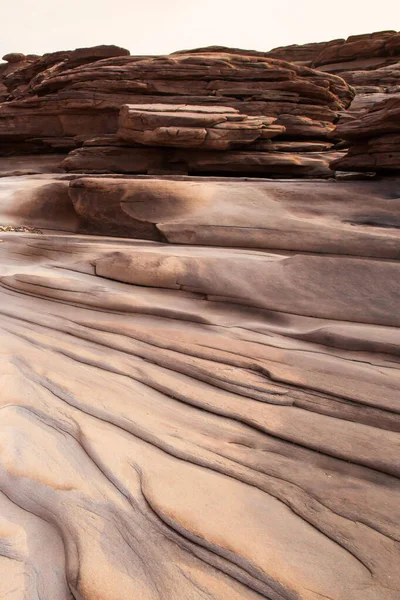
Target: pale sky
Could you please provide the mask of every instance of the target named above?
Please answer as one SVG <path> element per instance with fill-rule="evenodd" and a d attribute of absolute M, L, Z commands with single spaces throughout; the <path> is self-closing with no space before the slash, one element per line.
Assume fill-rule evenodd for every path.
<path fill-rule="evenodd" d="M 2 20 L 0 42 L 0 57 L 9 52 L 18 52 L 39 54 L 101 44 L 115 44 L 129 49 L 132 54 L 164 54 L 183 49 L 211 45 L 221 45 L 265 51 L 277 46 L 347 37 L 351 35 L 389 29 L 400 30 L 400 0 L 115 0 L 0 0 L 0 13 Z"/>

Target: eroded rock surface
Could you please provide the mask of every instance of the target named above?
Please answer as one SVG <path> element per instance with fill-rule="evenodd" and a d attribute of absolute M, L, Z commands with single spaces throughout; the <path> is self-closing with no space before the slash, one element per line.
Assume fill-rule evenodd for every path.
<path fill-rule="evenodd" d="M 338 39 L 327 42 L 288 46 L 274 49 L 265 55 L 298 63 L 332 73 L 338 74 L 348 82 L 354 85 L 361 92 L 363 87 L 375 84 L 383 88 L 390 88 L 394 85 L 400 85 L 398 74 L 395 81 L 387 80 L 381 76 L 383 68 L 385 73 L 398 73 L 398 61 L 400 57 L 400 32 L 392 31 L 384 31 L 351 36 L 346 39 Z"/>
<path fill-rule="evenodd" d="M 133 57 L 123 48 L 107 46 L 37 56 L 9 53 L 0 67 L 0 452 L 0 597 L 15 600 L 322 600 L 398 600 L 400 596 L 400 367 L 400 200 L 397 68 L 398 36 L 394 31 L 275 51 L 283 61 L 264 53 L 214 47 L 159 57 Z M 341 74 L 357 87 L 357 97 L 347 82 L 329 71 Z"/>
<path fill-rule="evenodd" d="M 84 141 L 94 136 L 113 134 L 117 132 L 119 110 L 123 104 L 152 104 L 156 103 L 222 106 L 231 107 L 249 116 L 266 117 L 279 117 L 277 125 L 284 126 L 288 140 L 298 135 L 299 124 L 311 142 L 314 129 L 320 130 L 317 139 L 329 139 L 339 112 L 346 108 L 352 100 L 354 93 L 341 78 L 280 60 L 245 54 L 206 52 L 198 55 L 186 54 L 150 57 L 134 57 L 121 48 L 104 46 L 95 48 L 56 53 L 37 58 L 24 58 L 16 63 L 9 63 L 1 77 L 9 93 L 7 101 L 0 104 L 0 140 L 8 151 L 66 151 L 81 146 Z"/>
<path fill-rule="evenodd" d="M 395 179 L 378 182 L 285 182 L 176 178 L 79 178 L 68 182 L 59 175 L 2 178 L 1 214 L 28 222 L 50 217 L 43 234 L 0 232 L 1 405 L 0 416 L 0 589 L 3 597 L 55 600 L 176 599 L 278 599 L 397 600 L 399 593 L 399 360 L 399 182 Z M 132 229 L 124 235 L 147 237 L 137 227 L 152 227 L 162 241 L 91 236 L 69 233 L 83 226 L 82 220 L 107 227 L 119 222 Z M 55 224 L 47 206 L 52 197 L 71 206 L 76 222 L 65 214 L 65 233 L 49 231 Z M 56 184 L 53 196 L 45 189 Z"/>
<path fill-rule="evenodd" d="M 336 39 L 331 41 L 279 47 L 266 52 L 260 52 L 248 50 L 244 51 L 249 55 L 275 58 L 338 75 L 355 87 L 358 93 L 378 91 L 396 91 L 392 88 L 400 86 L 399 72 L 400 46 L 400 33 L 392 30 L 350 36 L 346 39 Z M 194 53 L 213 52 L 217 53 L 226 52 L 242 54 L 243 50 L 219 46 L 210 47 L 184 51 Z M 378 87 L 374 91 L 371 86 Z"/>
<path fill-rule="evenodd" d="M 339 136 L 350 141 L 350 147 L 348 153 L 343 157 L 332 162 L 331 166 L 335 169 L 359 171 L 400 172 L 400 93 L 372 105 L 370 109 L 366 110 L 357 118 L 353 118 L 338 125 L 337 130 Z"/>
<path fill-rule="evenodd" d="M 173 174 L 208 175 L 233 175 L 237 174 L 262 177 L 268 176 L 309 177 L 332 178 L 333 173 L 329 166 L 332 161 L 343 156 L 344 152 L 333 151 L 329 152 L 303 151 L 298 147 L 292 150 L 287 145 L 284 151 L 273 146 L 267 149 L 254 148 L 247 150 L 226 151 L 176 150 L 167 150 L 160 148 L 133 148 L 118 144 L 103 145 L 103 139 L 98 147 L 94 141 L 70 153 L 61 164 L 67 172 L 88 173 L 156 174 L 161 175 Z"/>
<path fill-rule="evenodd" d="M 135 178 L 130 179 L 88 178 L 83 177 L 70 182 L 68 192 L 77 213 L 89 227 L 97 225 L 99 234 L 112 225 L 108 212 L 113 210 L 113 226 L 129 229 L 131 237 L 142 237 L 138 228 L 151 223 L 162 238 L 173 244 L 258 248 L 330 254 L 344 254 L 393 258 L 400 258 L 400 250 L 398 246 L 400 203 L 399 180 L 338 182 L 299 181 L 283 182 L 215 179 L 204 181 L 192 178 L 171 179 Z"/>
<path fill-rule="evenodd" d="M 276 119 L 269 117 L 251 117 L 240 114 L 237 110 L 227 107 L 205 107 L 193 105 L 180 105 L 153 104 L 149 105 L 124 105 L 121 109 L 117 137 L 129 143 L 157 147 L 161 146 L 173 148 L 190 148 L 222 151 L 250 146 L 257 141 L 263 142 L 285 132 L 286 128 L 281 125 L 276 125 Z"/>

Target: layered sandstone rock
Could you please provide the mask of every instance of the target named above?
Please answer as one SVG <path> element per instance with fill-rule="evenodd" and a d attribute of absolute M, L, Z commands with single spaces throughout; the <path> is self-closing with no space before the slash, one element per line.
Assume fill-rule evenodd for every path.
<path fill-rule="evenodd" d="M 247 176 L 299 176 L 328 178 L 334 176 L 329 166 L 330 162 L 343 156 L 344 152 L 326 151 L 315 151 L 315 146 L 299 145 L 292 148 L 286 143 L 281 146 L 277 142 L 269 147 L 263 143 L 261 149 L 256 147 L 248 150 L 220 151 L 184 149 L 148 148 L 129 147 L 121 144 L 104 145 L 104 139 L 100 139 L 98 142 L 91 140 L 81 148 L 70 152 L 66 159 L 62 162 L 62 166 L 66 171 L 74 173 L 168 174 L 240 175 Z"/>
<path fill-rule="evenodd" d="M 393 31 L 386 31 L 349 37 L 347 40 L 339 39 L 326 42 L 287 46 L 267 52 L 246 51 L 218 46 L 197 49 L 185 52 L 197 53 L 212 52 L 216 53 L 227 52 L 239 54 L 245 52 L 249 55 L 257 57 L 271 57 L 291 62 L 301 66 L 311 67 L 326 72 L 337 74 L 355 89 L 357 95 L 350 107 L 351 114 L 358 114 L 365 108 L 381 100 L 383 95 L 395 94 L 400 92 L 400 33 Z M 345 111 L 341 116 L 341 122 L 348 116 Z"/>
<path fill-rule="evenodd" d="M 395 31 L 385 31 L 368 34 L 364 34 L 351 36 L 341 43 L 336 44 L 332 43 L 328 44 L 319 54 L 312 64 L 321 70 L 326 70 L 332 73 L 340 73 L 343 77 L 347 71 L 374 69 L 397 63 L 400 55 L 400 33 Z"/>
<path fill-rule="evenodd" d="M 88 139 L 80 149 L 71 152 L 62 165 L 67 171 L 78 172 L 150 174 L 170 173 L 193 174 L 227 174 L 231 173 L 260 176 L 267 175 L 293 175 L 319 177 L 332 177 L 328 162 L 341 157 L 342 153 L 331 150 L 333 144 L 324 140 L 328 126 L 332 139 L 336 138 L 334 125 L 321 127 L 316 126 L 315 122 L 304 117 L 293 117 L 282 115 L 279 120 L 290 128 L 299 141 L 271 141 L 276 135 L 281 140 L 287 129 L 273 117 L 255 117 L 244 115 L 230 107 L 163 104 L 148 105 L 124 105 L 121 109 L 117 134 Z M 305 141 L 309 137 L 317 141 Z"/>
<path fill-rule="evenodd" d="M 32 55 L 25 56 L 21 54 L 11 53 L 2 58 L 8 62 L 0 66 L 0 93 L 7 102 L 0 104 L 0 155 L 26 154 L 67 151 L 79 145 L 79 140 L 74 139 L 78 133 L 84 137 L 97 131 L 110 133 L 115 130 L 116 120 L 110 119 L 110 115 L 102 111 L 91 113 L 90 108 L 94 102 L 65 102 L 47 98 L 39 99 L 30 89 L 31 81 L 42 81 L 50 73 L 55 74 L 107 58 L 129 55 L 129 51 L 115 46 L 99 46 L 91 48 L 85 48 L 48 54 L 41 57 Z"/>
<path fill-rule="evenodd" d="M 207 106 L 227 106 L 249 116 L 278 117 L 277 124 L 285 126 L 287 138 L 306 137 L 311 141 L 315 139 L 331 139 L 334 122 L 340 112 L 348 106 L 354 94 L 341 78 L 286 62 L 258 56 L 224 53 L 184 54 L 161 57 L 128 57 L 126 51 L 111 46 L 64 53 L 58 53 L 18 63 L 2 78 L 9 91 L 8 101 L 0 105 L 0 140 L 4 146 L 15 148 L 22 142 L 31 151 L 71 149 L 81 145 L 84 140 L 94 136 L 113 134 L 117 131 L 119 110 L 123 104 L 187 104 Z"/>
<path fill-rule="evenodd" d="M 324 71 L 337 74 L 350 83 L 357 86 L 372 85 L 371 81 L 374 76 L 375 71 L 389 73 L 393 70 L 397 72 L 397 64 L 400 58 L 400 33 L 395 31 L 384 31 L 367 34 L 355 35 L 346 39 L 339 39 L 326 42 L 276 48 L 265 54 L 276 58 L 306 65 Z M 394 82 L 392 80 L 380 82 L 375 77 L 375 85 L 391 87 L 392 83 L 399 85 L 398 74 Z"/>
<path fill-rule="evenodd" d="M 350 36 L 346 39 L 337 39 L 326 42 L 312 43 L 279 47 L 267 52 L 246 51 L 220 46 L 214 46 L 185 51 L 186 53 L 227 52 L 240 54 L 245 52 L 249 55 L 274 58 L 338 75 L 354 86 L 361 92 L 365 86 L 377 86 L 383 90 L 399 85 L 398 63 L 400 59 L 400 33 L 395 31 L 382 31 L 373 33 Z"/>
<path fill-rule="evenodd" d="M 68 192 L 83 229 L 101 233 L 108 229 L 120 235 L 149 238 L 140 231 L 146 224 L 153 227 L 152 239 L 166 241 L 172 244 L 268 249 L 333 254 L 367 255 L 373 257 L 400 258 L 399 235 L 400 183 L 391 181 L 324 182 L 308 181 L 249 181 L 231 178 L 204 180 L 197 178 L 95 178 L 79 177 L 69 183 Z"/>
<path fill-rule="evenodd" d="M 351 145 L 347 154 L 343 158 L 333 161 L 332 168 L 342 170 L 377 171 L 400 171 L 400 94 L 374 104 L 370 109 L 364 112 L 358 118 L 345 121 L 336 128 L 339 136 L 349 141 Z"/>
<path fill-rule="evenodd" d="M 123 106 L 120 113 L 117 137 L 130 143 L 139 144 L 147 146 L 163 146 L 173 148 L 194 148 L 202 150 L 227 150 L 244 147 L 250 145 L 257 140 L 267 140 L 285 132 L 285 127 L 281 125 L 276 125 L 276 119 L 269 117 L 250 117 L 246 115 L 241 115 L 237 110 L 227 107 L 209 106 L 153 104 L 151 105 L 127 105 Z"/>
<path fill-rule="evenodd" d="M 348 83 L 352 85 L 359 94 L 366 93 L 384 92 L 385 93 L 395 93 L 400 91 L 400 52 L 395 63 L 388 66 L 370 70 L 361 70 L 349 71 L 343 75 Z"/>
<path fill-rule="evenodd" d="M 398 600 L 400 592 L 399 560 L 400 336 L 400 179 L 396 175 L 400 130 L 398 92 L 389 86 L 395 76 L 396 34 L 387 32 L 301 48 L 297 66 L 256 52 L 216 48 L 161 57 L 132 57 L 121 47 L 98 47 L 37 57 L 9 54 L 0 68 L 0 133 L 0 215 L 0 597 L 15 600 L 261 600 Z M 312 52 L 321 54 L 325 69 L 338 60 L 350 68 L 354 55 L 377 79 L 385 69 L 385 88 L 369 81 L 368 100 L 360 95 L 348 113 L 353 91 L 341 78 L 305 67 Z M 366 181 L 335 179 L 327 163 L 347 144 L 351 149 L 335 167 L 391 173 Z M 108 174 L 82 176 L 75 172 Z"/>
<path fill-rule="evenodd" d="M 156 600 L 204 600 L 281 600 L 326 598 L 353 600 L 396 600 L 400 592 L 398 530 L 399 472 L 399 256 L 400 188 L 395 178 L 374 182 L 262 181 L 141 178 L 83 178 L 70 181 L 58 175 L 0 179 L 0 221 L 17 222 L 40 219 L 43 234 L 0 232 L 0 332 L 1 336 L 0 403 L 0 596 L 13 599 Z M 104 237 L 73 234 L 87 222 L 102 223 Z M 124 238 L 105 237 L 119 223 L 131 228 Z M 163 237 L 161 241 L 136 238 L 146 226 Z"/>
<path fill-rule="evenodd" d="M 44 79 L 51 73 L 55 76 L 71 69 L 112 57 L 129 56 L 130 52 L 126 49 L 111 45 L 104 45 L 87 48 L 81 48 L 71 51 L 63 51 L 46 54 L 42 56 L 30 55 L 26 56 L 18 53 L 11 53 L 4 56 L 2 59 L 8 63 L 2 75 L 3 83 L 13 98 L 20 97 L 30 93 L 30 89 L 31 85 Z"/>

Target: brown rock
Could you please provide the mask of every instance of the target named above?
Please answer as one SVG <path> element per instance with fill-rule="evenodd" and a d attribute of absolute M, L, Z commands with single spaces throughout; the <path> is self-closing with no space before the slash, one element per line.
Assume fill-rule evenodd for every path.
<path fill-rule="evenodd" d="M 357 93 L 395 92 L 394 88 L 400 84 L 399 62 L 400 58 L 400 33 L 393 31 L 378 32 L 349 37 L 347 40 L 341 39 L 314 44 L 297 45 L 277 48 L 265 54 L 268 56 L 288 60 L 300 65 L 306 65 L 320 70 L 338 75 L 354 87 Z"/>
<path fill-rule="evenodd" d="M 274 125 L 276 119 L 265 117 L 248 117 L 231 108 L 209 106 L 205 108 L 194 105 L 124 105 L 121 109 L 117 137 L 127 142 L 150 146 L 182 147 L 215 150 L 228 150 L 232 148 L 239 148 L 250 144 L 258 139 L 267 139 L 283 133 L 286 129 L 282 126 Z"/>
<path fill-rule="evenodd" d="M 338 137 L 335 127 L 333 124 L 327 121 L 318 121 L 305 117 L 287 114 L 282 114 L 277 119 L 276 124 L 284 126 L 287 133 L 287 137 L 296 139 L 321 140 L 319 139 L 331 140 Z"/>
<path fill-rule="evenodd" d="M 0 210 L 20 208 L 21 194 L 26 208 L 19 218 L 48 218 L 43 234 L 0 232 L 0 336 L 1 340 L 0 451 L 0 597 L 102 600 L 139 598 L 143 600 L 230 600 L 291 599 L 396 600 L 400 592 L 398 510 L 400 496 L 399 427 L 399 192 L 395 178 L 372 182 L 270 181 L 128 178 L 86 178 L 71 183 L 76 205 L 83 216 L 105 227 L 131 226 L 131 236 L 146 225 L 163 234 L 163 241 L 75 234 L 73 218 L 66 233 L 50 231 L 62 208 L 65 223 L 73 209 L 65 204 L 68 181 L 16 177 L 2 183 Z M 0 223 L 18 225 L 2 215 Z"/>
<path fill-rule="evenodd" d="M 110 190 L 106 180 L 95 180 L 94 186 L 86 186 L 83 180 L 78 179 L 77 181 L 72 181 L 69 187 L 69 194 L 79 219 L 79 230 L 92 233 L 115 236 L 136 237 L 144 239 L 161 240 L 161 235 L 157 230 L 154 224 L 128 217 L 121 208 L 120 193 L 124 190 L 121 187 L 118 193 L 118 183 Z"/>
<path fill-rule="evenodd" d="M 337 132 L 339 136 L 351 142 L 348 154 L 341 159 L 333 161 L 331 168 L 338 170 L 384 171 L 400 171 L 400 95 L 393 95 L 380 102 L 373 104 L 371 108 L 362 112 L 358 118 L 346 121 L 338 125 Z"/>
<path fill-rule="evenodd" d="M 390 57 L 397 52 L 400 53 L 400 34 L 395 31 L 386 31 L 354 36 L 350 36 L 344 43 L 340 43 L 336 45 L 332 44 L 328 47 L 325 47 L 315 60 L 313 64 L 316 66 L 326 65 L 330 63 L 334 63 L 350 61 L 355 59 L 359 60 L 364 58 L 381 57 Z"/>
<path fill-rule="evenodd" d="M 232 174 L 264 177 L 280 176 L 332 177 L 332 173 L 328 166 L 330 161 L 344 155 L 339 152 L 307 152 L 267 151 L 257 149 L 244 151 L 234 150 L 228 151 L 196 150 L 188 148 L 187 150 L 154 148 L 131 148 L 120 146 L 87 146 L 71 152 L 62 164 L 63 168 L 70 172 L 122 173 L 141 174 L 180 173 L 216 175 Z"/>
<path fill-rule="evenodd" d="M 143 174 L 152 171 L 156 171 L 163 170 L 166 166 L 163 161 L 163 155 L 159 149 L 151 148 L 140 148 L 124 147 L 122 144 L 118 145 L 107 145 L 103 146 L 86 144 L 84 147 L 71 151 L 62 163 L 63 168 L 68 172 L 99 173 L 124 173 Z M 173 166 L 169 165 L 169 170 L 173 171 Z"/>
<path fill-rule="evenodd" d="M 368 86 L 373 86 L 377 87 L 379 91 L 385 91 L 394 92 L 394 87 L 400 85 L 400 64 L 398 61 L 397 63 L 387 66 L 366 71 L 365 70 L 349 71 L 345 74 L 346 80 L 348 83 L 355 87 L 358 93 L 362 93 L 362 88 Z"/>
<path fill-rule="evenodd" d="M 6 144 L 39 136 L 42 131 L 44 137 L 73 137 L 81 135 L 97 136 L 116 133 L 118 113 L 123 104 L 186 104 L 206 106 L 228 106 L 248 116 L 276 117 L 282 114 L 314 120 L 321 136 L 320 122 L 333 123 L 339 114 L 351 101 L 354 92 L 339 77 L 263 56 L 240 53 L 228 53 L 180 54 L 162 57 L 130 57 L 125 50 L 112 47 L 95 48 L 49 54 L 37 59 L 28 57 L 5 73 L 2 80 L 11 95 L 9 101 L 0 105 L 0 139 Z M 291 131 L 286 127 L 286 136 L 290 139 Z"/>
<path fill-rule="evenodd" d="M 9 63 L 17 63 L 21 62 L 26 58 L 24 54 L 18 53 L 9 53 L 4 56 L 1 58 L 5 61 Z"/>
<path fill-rule="evenodd" d="M 331 168 L 338 170 L 363 171 L 400 171 L 400 133 L 375 136 L 363 142 L 358 142 L 351 146 L 347 154 L 341 158 L 334 160 L 331 164 Z"/>
<path fill-rule="evenodd" d="M 274 49 L 264 54 L 265 55 L 314 67 L 321 68 L 330 72 L 342 72 L 350 70 L 357 66 L 359 70 L 366 67 L 374 69 L 387 64 L 397 63 L 396 56 L 400 55 L 400 33 L 393 31 L 383 31 L 374 33 L 351 36 L 346 39 L 339 39 L 326 42 L 287 46 Z"/>
<path fill-rule="evenodd" d="M 274 181 L 227 179 L 206 180 L 198 178 L 181 177 L 180 180 L 145 178 L 82 178 L 69 184 L 74 197 L 93 211 L 99 210 L 108 203 L 114 206 L 119 202 L 125 216 L 120 222 L 127 224 L 126 218 L 155 224 L 167 243 L 178 244 L 255 248 L 361 256 L 400 258 L 399 234 L 400 220 L 400 181 L 355 182 L 317 181 Z"/>

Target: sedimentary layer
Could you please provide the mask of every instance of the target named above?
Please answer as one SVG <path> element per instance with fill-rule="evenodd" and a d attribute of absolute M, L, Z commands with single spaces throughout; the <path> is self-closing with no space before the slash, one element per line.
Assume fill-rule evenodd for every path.
<path fill-rule="evenodd" d="M 2 347 L 0 431 L 1 591 L 10 598 L 81 599 L 146 598 L 291 599 L 396 600 L 400 589 L 398 570 L 399 414 L 398 263 L 398 183 L 392 180 L 372 188 L 369 198 L 360 182 L 314 183 L 314 197 L 310 196 L 311 183 L 265 182 L 78 179 L 69 183 L 54 176 L 10 179 L 9 187 L 26 184 L 24 207 L 39 208 L 37 195 L 28 196 L 29 184 L 70 186 L 76 212 L 90 221 L 103 193 L 108 193 L 109 207 L 116 197 L 127 220 L 156 223 L 164 242 L 45 232 L 42 221 L 42 235 L 0 233 L 0 322 Z M 14 195 L 3 219 L 27 218 Z"/>
<path fill-rule="evenodd" d="M 345 156 L 335 160 L 331 164 L 332 168 L 337 169 L 359 171 L 394 172 L 400 172 L 400 93 L 374 104 L 357 118 L 352 118 L 338 125 L 337 129 L 338 135 L 349 141 L 350 145 L 348 152 Z"/>
<path fill-rule="evenodd" d="M 400 470 L 400 315 L 400 181 L 397 71 L 398 33 L 382 33 L 275 51 L 283 61 L 263 53 L 217 47 L 155 57 L 134 57 L 121 47 L 107 46 L 36 56 L 10 53 L 0 71 L 0 283 L 0 597 L 15 600 L 399 600 Z"/>
<path fill-rule="evenodd" d="M 125 104 L 143 104 L 156 103 L 229 106 L 249 116 L 283 117 L 277 124 L 284 126 L 289 137 L 296 134 L 291 124 L 293 119 L 296 128 L 297 119 L 305 117 L 315 126 L 325 129 L 325 137 L 329 137 L 330 125 L 350 102 L 354 94 L 347 84 L 339 77 L 271 58 L 249 56 L 244 52 L 240 54 L 206 52 L 200 55 L 182 54 L 173 56 L 143 57 L 130 56 L 127 50 L 107 46 L 96 48 L 57 53 L 34 58 L 20 56 L 17 62 L 10 62 L 2 75 L 2 81 L 9 91 L 7 101 L 0 104 L 0 140 L 10 149 L 22 151 L 21 142 L 32 151 L 71 149 L 81 145 L 84 140 L 95 135 L 112 134 L 117 131 L 119 108 Z"/>

